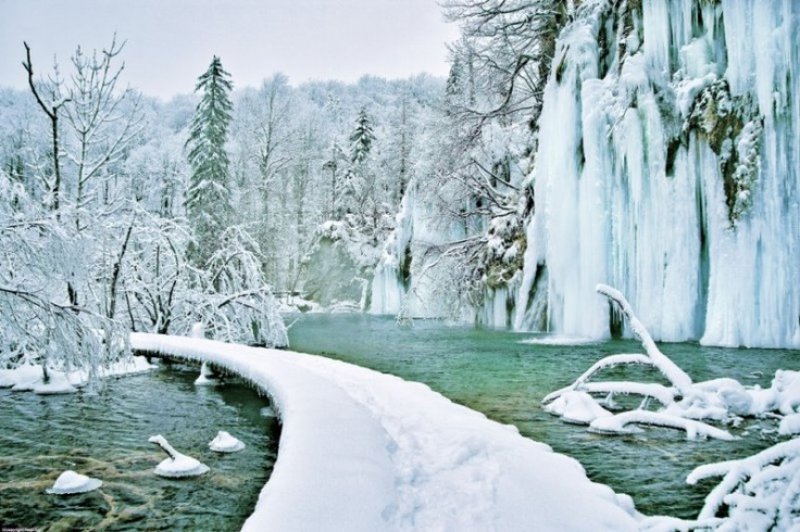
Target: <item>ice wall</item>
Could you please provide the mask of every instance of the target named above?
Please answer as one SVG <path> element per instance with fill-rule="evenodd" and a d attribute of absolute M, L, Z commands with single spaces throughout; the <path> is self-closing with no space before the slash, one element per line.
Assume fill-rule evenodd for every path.
<path fill-rule="evenodd" d="M 430 261 L 443 262 L 437 253 L 429 260 L 427 251 L 432 248 L 464 237 L 464 229 L 453 223 L 445 222 L 438 215 L 439 209 L 433 200 L 427 199 L 416 180 L 412 179 L 403 198 L 396 218 L 395 227 L 385 242 L 380 259 L 376 267 L 371 287 L 371 301 L 369 312 L 375 314 L 391 314 L 403 317 L 424 318 L 453 317 L 453 311 L 446 297 L 442 297 L 442 278 L 440 264 L 433 265 Z"/>
<path fill-rule="evenodd" d="M 530 221 L 523 277 L 518 286 L 516 328 L 525 328 L 528 302 L 540 296 L 533 285 L 534 274 L 546 264 L 546 307 L 548 328 L 561 334 L 597 338 L 609 335 L 609 304 L 593 290 L 597 282 L 612 284 L 624 292 L 656 339 L 671 341 L 699 339 L 705 344 L 739 346 L 800 346 L 800 38 L 800 2 L 789 0 L 729 0 L 718 2 L 644 0 L 640 3 L 596 1 L 582 2 L 561 34 L 545 94 L 536 165 L 530 177 L 535 189 L 536 213 Z"/>

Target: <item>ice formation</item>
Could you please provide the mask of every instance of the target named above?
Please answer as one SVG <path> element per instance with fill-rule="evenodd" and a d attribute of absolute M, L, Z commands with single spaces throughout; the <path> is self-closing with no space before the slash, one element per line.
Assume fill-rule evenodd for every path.
<path fill-rule="evenodd" d="M 149 437 L 148 441 L 157 445 L 169 456 L 158 464 L 154 470 L 155 475 L 172 478 L 180 478 L 198 476 L 208 472 L 210 468 L 196 459 L 180 453 L 173 448 L 163 436 L 159 435 Z"/>
<path fill-rule="evenodd" d="M 703 344 L 729 346 L 800 347 L 800 105 L 799 5 L 793 0 L 756 0 L 701 2 L 694 0 L 622 2 L 591 0 L 567 3 L 568 22 L 559 35 L 538 125 L 538 148 L 527 183 L 534 188 L 535 213 L 526 220 L 524 261 L 520 273 L 502 287 L 486 287 L 487 302 L 478 311 L 478 320 L 493 327 L 511 325 L 518 330 L 535 330 L 542 321 L 546 330 L 568 337 L 607 338 L 613 318 L 606 302 L 591 290 L 601 281 L 619 287 L 639 309 L 654 338 L 667 341 L 700 340 Z M 412 264 L 423 259 L 414 247 L 419 240 L 448 241 L 447 229 L 439 229 L 433 238 L 418 236 L 418 198 L 410 197 L 401 211 L 398 227 L 386 248 L 388 254 L 378 267 L 373 288 L 373 311 L 398 313 L 408 284 L 416 284 L 414 267 L 408 276 L 397 266 L 410 248 Z"/>
<path fill-rule="evenodd" d="M 218 431 L 217 435 L 209 444 L 209 448 L 213 451 L 223 453 L 228 453 L 239 452 L 245 448 L 245 444 L 226 431 Z"/>
<path fill-rule="evenodd" d="M 395 222 L 395 228 L 389 235 L 384 245 L 373 276 L 369 311 L 374 314 L 392 314 L 407 318 L 449 317 L 451 311 L 436 293 L 440 281 L 426 253 L 429 248 L 464 238 L 464 228 L 438 220 L 438 210 L 434 201 L 426 199 L 416 179 L 412 179 L 402 200 Z M 447 259 L 438 258 L 438 267 Z"/>
<path fill-rule="evenodd" d="M 608 335 L 610 318 L 607 304 L 591 292 L 595 283 L 610 282 L 628 295 L 657 339 L 672 341 L 699 339 L 705 344 L 732 346 L 800 346 L 800 163 L 800 54 L 797 47 L 798 5 L 790 0 L 714 2 L 644 0 L 639 13 L 627 13 L 606 1 L 581 2 L 574 19 L 561 34 L 545 94 L 536 167 L 532 175 L 537 209 L 528 231 L 537 255 L 525 260 L 526 273 L 546 263 L 549 329 L 567 335 L 601 337 Z"/>
<path fill-rule="evenodd" d="M 89 477 L 75 472 L 76 471 L 68 470 L 60 474 L 52 487 L 45 490 L 49 494 L 56 494 L 61 495 L 85 493 L 99 488 L 102 484 L 101 480 Z"/>

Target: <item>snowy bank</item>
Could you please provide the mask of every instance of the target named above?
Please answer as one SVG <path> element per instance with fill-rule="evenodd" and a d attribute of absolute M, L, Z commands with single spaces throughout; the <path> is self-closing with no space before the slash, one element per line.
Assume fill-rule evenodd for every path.
<path fill-rule="evenodd" d="M 50 379 L 47 383 L 44 382 L 42 366 L 37 364 L 25 364 L 13 369 L 0 369 L 0 388 L 10 388 L 14 391 L 30 391 L 43 395 L 73 393 L 79 388 L 87 384 L 91 377 L 88 370 L 77 370 L 66 372 L 50 369 L 48 371 Z M 121 360 L 105 367 L 101 366 L 97 370 L 96 376 L 100 378 L 107 378 L 143 372 L 156 368 L 143 357 L 136 356 L 131 358 Z"/>
<path fill-rule="evenodd" d="M 499 424 L 430 390 L 427 386 L 327 358 L 285 351 L 247 347 L 208 340 L 135 333 L 130 337 L 133 349 L 213 363 L 242 375 L 270 394 L 283 422 L 279 455 L 270 480 L 263 489 L 253 513 L 244 526 L 245 530 L 583 530 L 636 530 L 637 516 L 630 498 L 589 480 L 577 460 L 552 452 L 548 446 L 520 436 L 515 427 Z"/>

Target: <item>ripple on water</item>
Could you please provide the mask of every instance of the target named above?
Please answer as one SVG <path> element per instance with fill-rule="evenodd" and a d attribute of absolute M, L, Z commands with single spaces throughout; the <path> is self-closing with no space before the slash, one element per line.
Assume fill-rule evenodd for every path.
<path fill-rule="evenodd" d="M 250 514 L 275 462 L 279 432 L 277 420 L 259 415 L 270 402 L 235 378 L 222 386 L 199 393 L 193 385 L 197 370 L 177 365 L 150 373 L 106 381 L 98 392 L 83 391 L 73 395 L 44 397 L 0 389 L 0 403 L 8 414 L 0 418 L 0 501 L 0 524 L 49 530 L 65 530 L 107 527 L 130 530 L 238 530 Z M 146 440 L 150 435 L 163 433 L 177 449 L 198 458 L 212 468 L 206 476 L 189 480 L 167 480 L 153 475 L 153 469 L 165 455 Z M 104 481 L 103 487 L 91 493 L 58 497 L 44 492 L 66 468 Z M 248 444 L 243 452 L 222 456 L 209 450 L 207 444 L 219 430 L 227 430 Z"/>

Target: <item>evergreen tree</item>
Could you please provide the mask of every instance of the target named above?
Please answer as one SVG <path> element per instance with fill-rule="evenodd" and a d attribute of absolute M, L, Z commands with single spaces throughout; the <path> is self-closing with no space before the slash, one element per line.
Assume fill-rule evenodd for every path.
<path fill-rule="evenodd" d="M 195 231 L 197 243 L 189 249 L 190 259 L 200 267 L 215 250 L 218 238 L 229 222 L 231 210 L 229 184 L 229 159 L 225 146 L 232 113 L 232 105 L 229 95 L 232 89 L 230 74 L 223 69 L 220 59 L 215 55 L 208 69 L 199 79 L 194 92 L 201 92 L 201 99 L 197 106 L 190 127 L 189 137 L 187 141 L 188 157 L 192 172 L 185 202 L 188 217 Z"/>
<path fill-rule="evenodd" d="M 364 107 L 362 107 L 359 113 L 356 123 L 356 127 L 350 137 L 351 147 L 351 161 L 355 164 L 359 165 L 364 163 L 368 156 L 375 138 L 370 119 Z"/>

